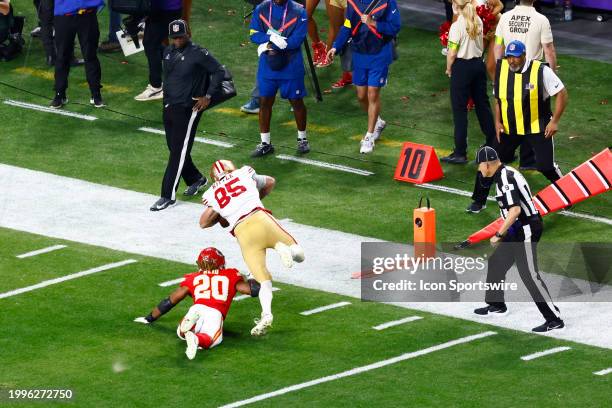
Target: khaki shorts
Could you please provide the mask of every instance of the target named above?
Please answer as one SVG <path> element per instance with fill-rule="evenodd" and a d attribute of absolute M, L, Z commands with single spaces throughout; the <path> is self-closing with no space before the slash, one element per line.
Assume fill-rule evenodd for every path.
<path fill-rule="evenodd" d="M 281 227 L 273 216 L 264 211 L 260 210 L 250 215 L 239 223 L 234 230 L 234 234 L 237 239 L 241 249 L 244 260 L 250 272 L 259 283 L 267 280 L 271 280 L 271 276 L 266 266 L 266 249 L 273 249 L 278 241 L 290 246 L 296 243 L 295 239 Z"/>
<path fill-rule="evenodd" d="M 347 0 L 328 0 L 330 5 L 336 7 L 344 9 L 348 8 L 347 7 Z"/>

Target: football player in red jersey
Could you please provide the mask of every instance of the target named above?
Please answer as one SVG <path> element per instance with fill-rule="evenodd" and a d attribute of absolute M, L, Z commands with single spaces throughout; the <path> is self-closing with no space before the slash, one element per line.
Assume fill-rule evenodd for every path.
<path fill-rule="evenodd" d="M 249 294 L 253 297 L 257 297 L 260 289 L 259 283 L 253 279 L 246 281 L 236 268 L 225 269 L 225 258 L 221 252 L 212 246 L 201 250 L 197 262 L 199 271 L 185 275 L 185 279 L 181 282 L 180 287 L 159 303 L 148 316 L 136 318 L 135 322 L 147 324 L 152 323 L 189 295 L 193 298 L 193 304 L 179 325 L 176 333 L 187 342 L 186 356 L 190 359 L 194 359 L 199 347 L 208 349 L 220 344 L 223 338 L 223 323 L 236 292 Z"/>

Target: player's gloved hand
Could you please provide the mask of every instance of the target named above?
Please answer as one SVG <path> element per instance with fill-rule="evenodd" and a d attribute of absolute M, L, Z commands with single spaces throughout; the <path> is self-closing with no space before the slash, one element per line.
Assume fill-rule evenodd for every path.
<path fill-rule="evenodd" d="M 134 319 L 134 322 L 145 324 L 149 324 L 149 320 L 148 322 L 145 317 L 138 317 Z"/>
<path fill-rule="evenodd" d="M 270 41 L 274 44 L 280 49 L 283 50 L 287 47 L 287 43 L 285 39 L 281 36 L 277 34 L 273 33 L 270 37 Z"/>
<path fill-rule="evenodd" d="M 257 49 L 258 57 L 262 55 L 261 54 L 267 51 L 268 51 L 268 43 L 262 43 L 264 44 L 260 44 Z"/>

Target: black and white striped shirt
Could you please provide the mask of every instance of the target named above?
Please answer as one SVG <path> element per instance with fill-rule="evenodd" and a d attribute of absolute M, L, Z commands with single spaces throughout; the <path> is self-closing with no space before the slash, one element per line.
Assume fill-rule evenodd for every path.
<path fill-rule="evenodd" d="M 528 224 L 531 217 L 538 214 L 537 210 L 532 199 L 532 195 L 528 184 L 521 173 L 511 167 L 502 165 L 497 171 L 494 177 L 496 185 L 496 199 L 500 208 L 501 216 L 506 219 L 510 208 L 516 206 L 520 206 L 521 210 L 519 217 L 519 221 L 524 225 Z"/>

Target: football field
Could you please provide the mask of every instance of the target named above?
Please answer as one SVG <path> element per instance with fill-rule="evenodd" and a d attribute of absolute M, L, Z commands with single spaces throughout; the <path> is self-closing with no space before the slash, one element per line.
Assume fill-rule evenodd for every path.
<path fill-rule="evenodd" d="M 239 112 L 255 79 L 256 52 L 241 16 L 251 10 L 244 1 L 194 1 L 193 24 L 194 41 L 205 46 L 232 71 L 240 95 L 203 115 L 192 155 L 203 174 L 216 159 L 229 159 L 275 177 L 278 185 L 264 203 L 305 248 L 306 262 L 286 271 L 274 253 L 267 255 L 274 282 L 274 325 L 269 334 L 257 339 L 248 334 L 260 312 L 258 299 L 235 298 L 224 326 L 224 342 L 214 349 L 201 351 L 192 362 L 185 357 L 185 343 L 176 337 L 176 326 L 190 305 L 187 299 L 152 325 L 134 324 L 175 288 L 177 280 L 196 269 L 195 258 L 202 247 L 215 246 L 225 253 L 229 266 L 245 269 L 236 239 L 219 227 L 204 231 L 198 227 L 199 197 L 179 197 L 178 206 L 155 214 L 147 209 L 157 198 L 167 158 L 159 101 L 142 103 L 132 100 L 146 85 L 146 60 L 142 54 L 127 58 L 119 54 L 100 55 L 107 108 L 90 108 L 83 68 L 72 68 L 68 93 L 70 102 L 60 114 L 45 109 L 52 94 L 53 70 L 44 65 L 41 42 L 28 38 L 23 56 L 0 67 L 0 406 L 152 407 L 291 406 L 366 407 L 603 407 L 612 405 L 612 303 L 560 303 L 568 327 L 562 332 L 536 336 L 529 330 L 542 322 L 533 303 L 513 304 L 508 318 L 486 320 L 472 315 L 473 304 L 389 304 L 360 301 L 359 282 L 350 276 L 359 270 L 361 241 L 411 242 L 413 209 L 422 195 L 429 195 L 437 212 L 438 242 L 458 242 L 499 216 L 494 202 L 479 215 L 466 215 L 475 167 L 444 165 L 445 178 L 424 188 L 392 180 L 403 141 L 433 145 L 440 157 L 452 149 L 452 121 L 445 68 L 436 33 L 405 27 L 400 34 L 400 60 L 392 66 L 389 85 L 383 92 L 383 111 L 389 124 L 372 155 L 360 156 L 357 147 L 366 125 L 352 89 L 330 92 L 330 84 L 340 76 L 338 65 L 317 71 L 325 93 L 323 103 L 308 97 L 310 154 L 298 157 L 295 153 L 295 127 L 288 103 L 276 102 L 271 137 L 277 149 L 275 155 L 256 160 L 247 157 L 259 140 L 257 117 Z M 560 55 L 561 77 L 569 89 L 570 103 L 555 141 L 557 158 L 564 173 L 610 145 L 612 122 L 610 64 Z M 544 243 L 612 242 L 612 195 L 607 193 L 578 204 L 571 211 L 545 217 Z M 10 401 L 9 390 L 68 389 L 74 394 L 70 401 Z M 26 32 L 36 23 L 31 2 L 18 0 L 12 3 L 26 18 Z M 475 116 L 470 114 L 470 155 L 482 142 Z M 548 185 L 540 173 L 529 172 L 525 175 L 535 192 Z M 99 20 L 105 34 L 105 11 Z"/>

